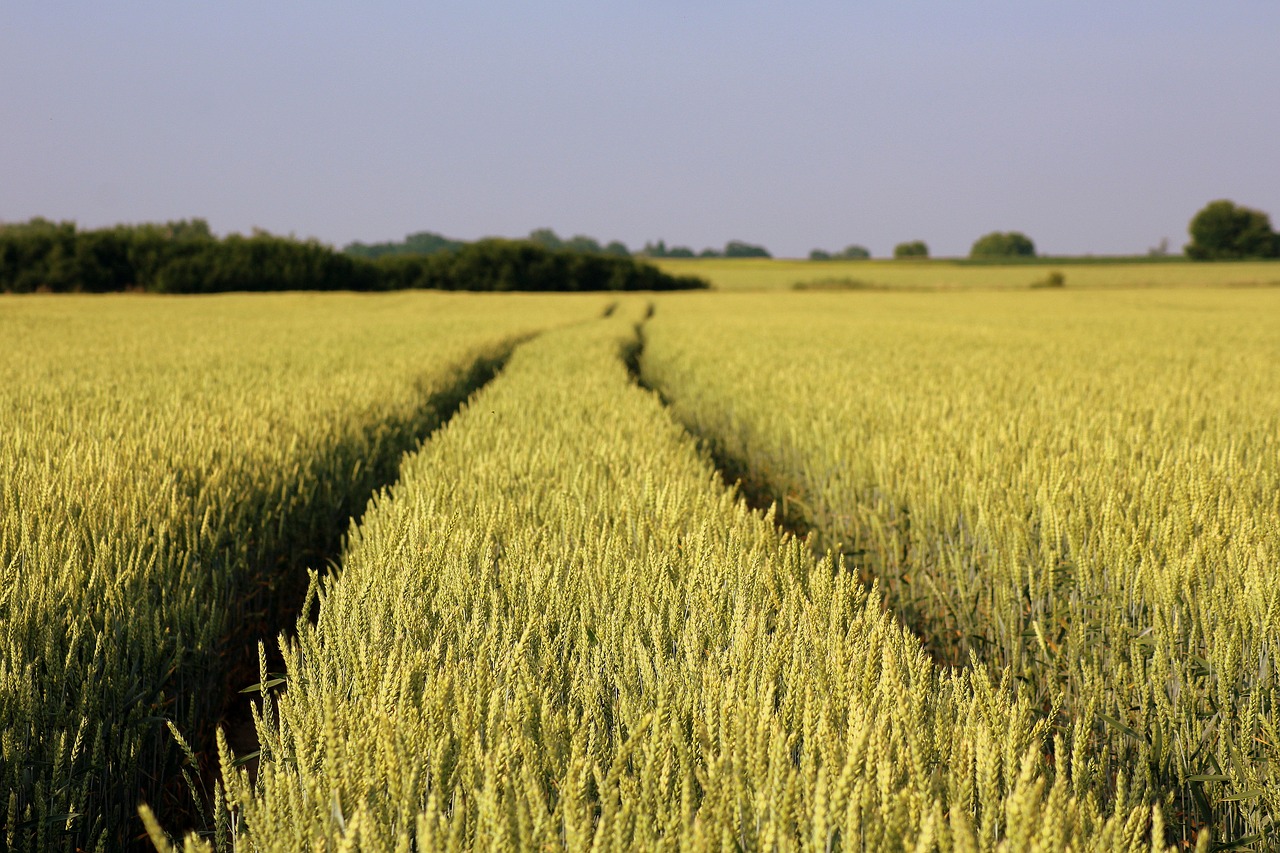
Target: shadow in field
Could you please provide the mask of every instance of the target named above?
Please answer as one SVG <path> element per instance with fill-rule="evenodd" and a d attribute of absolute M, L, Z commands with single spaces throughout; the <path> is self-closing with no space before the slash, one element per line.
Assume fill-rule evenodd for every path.
<path fill-rule="evenodd" d="M 623 347 L 622 358 L 635 385 L 656 395 L 676 423 L 693 438 L 710 459 L 725 486 L 734 489 L 741 500 L 751 508 L 764 514 L 781 531 L 806 541 L 817 557 L 842 561 L 845 570 L 856 573 L 864 587 L 878 584 L 881 606 L 916 635 L 929 657 L 941 667 L 963 667 L 969 663 L 971 649 L 980 655 L 985 649 L 973 647 L 971 639 L 958 629 L 948 612 L 939 613 L 933 600 L 916 595 L 897 577 L 896 568 L 886 565 L 884 557 L 865 547 L 859 535 L 815 508 L 801 487 L 776 471 L 761 470 L 728 449 L 719 437 L 699 429 L 697 425 L 679 417 L 662 391 L 645 380 L 643 369 L 645 323 L 635 326 L 635 338 Z M 909 551 L 910 507 L 898 506 L 893 525 L 902 533 L 903 552 L 893 557 L 897 565 L 909 565 L 913 556 Z M 652 304 L 645 321 L 654 315 Z"/>
<path fill-rule="evenodd" d="M 649 384 L 643 376 L 642 362 L 646 341 L 644 324 L 655 314 L 655 306 L 650 302 L 643 321 L 634 325 L 635 337 L 623 345 L 620 356 L 633 383 L 638 387 L 655 395 L 675 422 L 688 433 L 708 456 L 725 487 L 732 490 L 751 508 L 768 516 L 779 530 L 803 540 L 814 531 L 814 527 L 798 496 L 777 488 L 773 483 L 754 472 L 742 461 L 725 452 L 721 444 L 712 437 L 701 434 L 686 423 L 674 417 L 668 400 L 659 389 Z"/>
<path fill-rule="evenodd" d="M 744 459 L 725 450 L 723 441 L 680 416 L 662 389 L 647 382 L 644 373 L 645 323 L 637 323 L 634 338 L 622 347 L 621 357 L 635 385 L 654 394 L 672 418 L 707 453 L 726 487 L 733 488 L 748 506 L 763 513 L 781 531 L 805 540 L 818 557 L 842 558 L 845 569 L 857 573 L 864 586 L 878 585 L 881 607 L 920 641 L 924 651 L 939 668 L 985 667 L 996 679 L 1012 663 L 995 643 L 972 628 L 995 618 L 978 609 L 980 602 L 956 600 L 940 594 L 930 572 L 942 570 L 934 555 L 916 552 L 921 546 L 919 536 L 913 536 L 911 507 L 897 503 L 889 521 L 898 541 L 895 548 L 879 551 L 861 547 L 849 517 L 833 517 L 811 507 L 802 491 L 776 472 L 755 469 Z M 1204 763 L 1206 776 L 1192 775 L 1187 782 L 1170 767 L 1153 769 L 1153 791 L 1164 800 L 1168 819 L 1164 841 L 1170 844 L 1185 842 L 1207 827 L 1217 836 L 1236 839 L 1213 846 L 1215 850 L 1242 849 L 1261 840 L 1261 836 L 1243 837 L 1239 817 L 1230 815 L 1238 798 L 1223 798 L 1215 807 L 1203 793 L 1204 780 L 1225 781 L 1220 768 Z M 1018 690 L 1028 698 L 1034 713 L 1060 732 L 1071 733 L 1071 721 L 1080 719 L 1085 710 L 1057 691 L 1061 676 L 1037 684 L 1019 676 Z M 963 517 L 942 541 L 971 541 L 974 534 Z M 1105 741 L 1109 718 L 1094 719 L 1093 736 Z M 1114 759 L 1108 772 L 1114 784 L 1126 759 Z M 1046 744 L 1047 756 L 1052 761 L 1060 743 L 1053 739 Z M 1065 626 L 1056 641 L 1062 642 Z M 1109 798 L 1116 790 L 1106 789 Z"/>

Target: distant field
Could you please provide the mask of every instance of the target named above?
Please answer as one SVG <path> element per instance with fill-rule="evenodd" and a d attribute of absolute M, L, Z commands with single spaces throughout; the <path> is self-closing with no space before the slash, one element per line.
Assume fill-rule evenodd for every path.
<path fill-rule="evenodd" d="M 1280 286 L 1280 261 L 1205 263 L 1169 261 L 1147 262 L 1100 261 L 1093 263 L 1069 259 L 1058 265 L 1049 260 L 1030 263 L 978 265 L 964 261 L 942 260 L 908 261 L 882 260 L 852 261 L 817 261 L 774 259 L 656 259 L 652 262 L 670 274 L 703 276 L 719 290 L 765 290 L 790 289 L 798 283 L 871 288 L 948 290 L 957 289 L 1017 289 L 1029 287 L 1056 269 L 1064 274 L 1066 286 L 1083 288 Z"/>

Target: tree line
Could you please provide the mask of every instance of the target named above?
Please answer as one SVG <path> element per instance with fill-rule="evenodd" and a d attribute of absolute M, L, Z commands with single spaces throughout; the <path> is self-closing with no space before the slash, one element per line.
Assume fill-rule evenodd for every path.
<path fill-rule="evenodd" d="M 590 236 L 578 234 L 568 238 L 562 238 L 551 228 L 540 228 L 531 231 L 524 241 L 553 250 L 565 250 L 579 253 L 623 257 L 666 258 L 771 258 L 771 253 L 763 246 L 739 240 L 729 240 L 722 249 L 705 248 L 698 252 L 687 246 L 667 246 L 665 240 L 650 241 L 633 253 L 626 244 L 618 240 L 603 243 Z M 397 255 L 426 255 L 455 250 L 467 243 L 433 232 L 425 231 L 407 235 L 402 241 L 366 244 L 358 241 L 348 244 L 343 251 L 353 256 L 373 259 Z"/>
<path fill-rule="evenodd" d="M 338 251 L 318 241 L 272 235 L 256 229 L 250 236 L 215 237 L 204 219 L 81 230 L 73 222 L 55 222 L 39 218 L 24 223 L 0 225 L 0 292 L 101 292 L 206 293 L 231 291 L 330 290 L 377 291 L 417 287 L 457 290 L 582 291 L 599 290 L 661 290 L 705 288 L 708 282 L 696 277 L 670 275 L 631 257 L 548 248 L 535 242 L 494 239 L 455 244 L 428 254 L 376 253 L 364 256 Z"/>
<path fill-rule="evenodd" d="M 655 242 L 647 243 L 639 254 L 645 257 L 664 258 L 772 258 L 771 254 L 764 246 L 731 239 L 722 249 L 705 248 L 696 253 L 689 246 L 676 246 L 668 247 L 662 239 Z"/>
<path fill-rule="evenodd" d="M 257 229 L 250 235 L 215 236 L 203 218 L 83 230 L 72 223 L 35 218 L 26 223 L 0 224 L 0 291 L 201 293 L 230 291 L 331 290 L 373 291 L 420 287 L 454 290 L 666 290 L 709 286 L 703 279 L 668 275 L 642 262 L 646 258 L 771 258 L 766 247 L 731 239 L 722 250 L 707 248 L 698 253 L 686 246 L 667 246 L 664 240 L 648 243 L 634 255 L 622 241 L 603 243 L 582 234 L 564 240 L 549 228 L 535 229 L 524 241 L 493 238 L 468 243 L 431 232 L 410 233 L 402 242 L 352 243 L 339 252 L 321 242 L 273 235 Z M 1192 218 L 1184 256 L 1196 260 L 1280 258 L 1280 233 L 1274 232 L 1267 214 L 1224 199 L 1210 202 Z M 980 262 L 1037 258 L 1034 242 L 1020 231 L 986 233 L 973 243 L 968 258 Z M 835 253 L 815 248 L 808 257 L 814 261 L 867 259 L 872 253 L 855 243 Z M 930 250 L 923 240 L 899 242 L 892 255 L 899 259 L 928 259 Z"/>
<path fill-rule="evenodd" d="M 637 258 L 565 249 L 549 249 L 532 241 L 487 238 L 451 251 L 422 255 L 399 254 L 380 258 L 375 263 L 387 289 L 424 288 L 446 290 L 535 291 L 606 291 L 703 289 L 709 287 L 707 280 L 694 276 L 671 275 Z"/>

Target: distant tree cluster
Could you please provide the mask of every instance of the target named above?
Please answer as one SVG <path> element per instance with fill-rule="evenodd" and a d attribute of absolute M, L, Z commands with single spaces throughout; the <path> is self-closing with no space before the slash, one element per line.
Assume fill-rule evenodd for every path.
<path fill-rule="evenodd" d="M 709 248 L 703 250 L 699 253 L 686 246 L 676 246 L 668 247 L 663 239 L 655 242 L 647 242 L 638 253 L 641 257 L 654 258 L 690 258 L 701 257 L 708 258 L 723 257 L 723 253 L 717 250 Z"/>
<path fill-rule="evenodd" d="M 562 249 L 549 249 L 535 242 L 490 238 L 465 245 L 456 251 L 423 256 L 398 255 L 381 258 L 376 262 L 383 279 L 390 289 L 423 288 L 446 290 L 510 291 L 610 291 L 701 289 L 709 285 L 698 277 L 670 275 L 634 258 Z"/>
<path fill-rule="evenodd" d="M 453 240 L 437 233 L 424 231 L 408 235 L 400 242 L 384 242 L 369 244 L 353 242 L 342 249 L 346 254 L 369 259 L 375 259 L 388 256 L 406 254 L 420 254 L 427 255 L 440 252 L 457 250 L 465 244 L 461 241 Z"/>
<path fill-rule="evenodd" d="M 915 240 L 897 244 L 894 249 L 894 259 L 921 259 L 929 257 L 929 251 L 926 243 L 921 240 Z"/>
<path fill-rule="evenodd" d="M 421 232 L 407 236 L 402 242 L 388 242 L 369 244 L 354 242 L 344 247 L 344 253 L 357 257 L 373 259 L 404 255 L 428 255 L 455 251 L 468 244 L 433 232 Z M 636 255 L 649 258 L 771 258 L 766 247 L 732 239 L 721 249 L 707 248 L 697 252 L 687 246 L 680 245 L 668 247 L 664 240 L 647 243 Z M 541 228 L 531 231 L 525 241 L 553 251 L 563 251 L 619 257 L 631 257 L 632 253 L 625 243 L 615 240 L 604 244 L 592 237 L 583 234 L 563 239 L 551 228 Z"/>
<path fill-rule="evenodd" d="M 344 253 L 363 258 L 374 259 L 397 255 L 426 255 L 455 251 L 468 244 L 464 241 L 455 240 L 434 232 L 419 232 L 407 236 L 403 241 L 368 244 L 354 242 L 343 248 Z M 539 228 L 528 234 L 527 241 L 551 250 L 559 250 L 624 257 L 630 256 L 631 252 L 625 244 L 615 240 L 603 245 L 594 238 L 584 235 L 577 235 L 563 240 L 551 228 Z"/>
<path fill-rule="evenodd" d="M 731 239 L 726 245 L 723 251 L 724 258 L 768 258 L 772 256 L 765 247 Z"/>
<path fill-rule="evenodd" d="M 672 276 L 627 257 L 565 249 L 551 249 L 530 241 L 487 240 L 416 254 L 391 251 L 368 257 L 338 252 L 315 240 L 302 241 L 256 231 L 250 236 L 214 237 L 204 219 L 79 231 L 74 223 L 35 219 L 27 223 L 0 226 L 0 292 L 104 292 L 134 290 L 162 293 L 206 293 L 231 291 L 326 290 L 375 291 L 420 286 L 451 290 L 664 290 L 706 287 L 704 279 Z"/>
<path fill-rule="evenodd" d="M 871 257 L 870 251 L 862 245 L 852 244 L 837 252 L 830 252 L 820 249 L 813 249 L 809 254 L 809 259 L 817 261 L 836 260 L 865 260 Z"/>
<path fill-rule="evenodd" d="M 676 246 L 668 248 L 663 240 L 646 243 L 639 254 L 645 257 L 656 258 L 772 258 L 768 250 L 763 246 L 736 240 L 729 241 L 722 250 L 707 248 L 697 253 L 687 246 Z"/>
<path fill-rule="evenodd" d="M 1035 257 L 1036 253 L 1034 242 L 1021 232 L 1011 231 L 1009 232 L 991 232 L 979 238 L 972 245 L 969 256 L 974 259 Z"/>
<path fill-rule="evenodd" d="M 601 254 L 620 257 L 629 257 L 631 253 L 627 246 L 620 241 L 612 241 L 603 245 L 590 236 L 579 235 L 563 240 L 550 228 L 540 228 L 530 233 L 528 240 L 547 249 L 569 251 L 590 254 Z"/>
<path fill-rule="evenodd" d="M 1259 259 L 1280 257 L 1280 235 L 1273 231 L 1269 217 L 1265 212 L 1237 205 L 1229 200 L 1222 199 L 1211 202 L 1199 211 L 1190 222 L 1189 229 L 1192 239 L 1185 249 L 1186 256 L 1195 260 Z"/>

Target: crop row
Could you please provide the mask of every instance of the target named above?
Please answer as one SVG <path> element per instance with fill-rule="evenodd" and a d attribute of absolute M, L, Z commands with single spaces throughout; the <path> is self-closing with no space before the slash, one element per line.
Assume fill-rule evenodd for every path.
<path fill-rule="evenodd" d="M 1007 680 L 934 666 L 917 640 L 893 622 L 855 574 L 813 552 L 735 499 L 691 436 L 673 422 L 657 397 L 630 383 L 622 358 L 644 306 L 628 302 L 607 319 L 546 334 L 518 347 L 503 373 L 403 465 L 399 482 L 378 497 L 348 539 L 341 571 L 316 583 L 317 620 L 299 619 L 295 638 L 281 638 L 284 673 L 262 671 L 255 719 L 261 754 L 236 756 L 224 739 L 213 836 L 186 838 L 186 850 L 697 849 L 995 850 L 1005 849 L 1149 850 L 1153 819 L 1150 806 L 1119 793 L 1104 812 L 1090 789 L 1090 757 L 1069 752 Z M 162 851 L 171 846 L 151 812 L 143 809 L 153 840 Z"/>
<path fill-rule="evenodd" d="M 1172 820 L 1187 835 L 1208 826 L 1217 842 L 1264 846 L 1280 832 L 1280 678 L 1280 429 L 1280 292 L 1270 291 L 991 294 L 726 296 L 715 301 L 667 298 L 648 327 L 642 375 L 669 400 L 677 417 L 816 532 L 819 549 L 834 547 L 881 587 L 890 610 L 915 630 L 939 662 L 961 665 L 975 655 L 996 673 L 1007 672 L 1044 718 L 1057 722 L 1057 701 L 1073 722 L 1062 731 L 1071 754 L 1089 755 L 1084 786 L 1116 792 L 1125 773 L 1133 791 L 1168 803 Z"/>
<path fill-rule="evenodd" d="M 600 313 L 601 300 L 509 298 L 501 305 L 483 297 L 417 295 L 410 297 L 222 297 L 190 300 L 51 298 L 0 302 L 0 850 L 118 849 L 139 830 L 135 810 L 140 797 L 172 811 L 178 750 L 169 722 L 200 749 L 219 719 L 226 684 L 253 679 L 256 638 L 275 629 L 272 612 L 297 609 L 310 567 L 323 569 L 350 517 L 362 509 L 371 491 L 392 479 L 398 462 L 520 337 L 547 326 Z M 249 636 L 250 667 L 237 667 L 236 652 Z"/>

